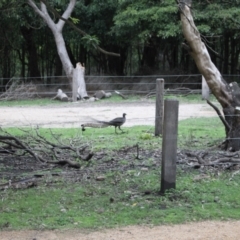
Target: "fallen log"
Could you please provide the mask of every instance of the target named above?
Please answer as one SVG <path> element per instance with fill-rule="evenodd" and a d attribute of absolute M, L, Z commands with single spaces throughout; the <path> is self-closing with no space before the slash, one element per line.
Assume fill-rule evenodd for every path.
<path fill-rule="evenodd" d="M 37 179 L 34 177 L 30 177 L 32 178 L 23 179 L 16 181 L 12 182 L 10 179 L 8 183 L 2 184 L 0 186 L 0 190 L 13 189 L 23 189 L 30 188 L 36 186 L 37 186 Z"/>
<path fill-rule="evenodd" d="M 68 101 L 69 99 L 67 95 L 60 89 L 58 89 L 57 95 L 51 99 L 53 100 L 58 99 L 56 100 L 64 101 Z"/>

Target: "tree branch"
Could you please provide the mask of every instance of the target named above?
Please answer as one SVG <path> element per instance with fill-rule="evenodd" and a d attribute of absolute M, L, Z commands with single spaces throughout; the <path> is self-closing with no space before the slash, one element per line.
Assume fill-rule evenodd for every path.
<path fill-rule="evenodd" d="M 70 2 L 67 8 L 63 14 L 62 13 L 62 17 L 65 19 L 68 19 L 70 17 L 73 10 L 76 4 L 76 0 L 70 0 Z M 57 24 L 58 29 L 61 29 L 62 31 L 62 29 L 65 24 L 67 22 L 60 19 L 58 23 Z"/>
<path fill-rule="evenodd" d="M 62 16 L 45 0 L 41 0 L 41 2 L 42 2 L 52 11 L 53 11 L 56 16 L 60 19 L 65 22 L 71 27 L 78 32 L 83 36 L 87 35 L 88 34 L 79 28 L 74 24 L 63 16 Z M 120 54 L 115 53 L 111 52 L 109 52 L 105 50 L 98 46 L 96 46 L 97 50 L 103 53 L 103 54 L 113 56 L 120 57 Z M 32 0 L 28 0 L 30 1 Z"/>
<path fill-rule="evenodd" d="M 0 152 L 3 154 L 11 154 L 15 156 L 31 155 L 33 157 L 38 161 L 46 164 L 50 164 L 67 165 L 74 168 L 80 168 L 80 164 L 75 160 L 78 159 L 85 161 L 89 161 L 93 157 L 93 153 L 88 150 L 86 144 L 82 144 L 81 140 L 79 139 L 70 140 L 68 145 L 60 142 L 58 136 L 57 143 L 54 143 L 54 139 L 56 142 L 56 139 L 53 134 L 52 137 L 53 141 L 48 140 L 44 137 L 40 135 L 37 129 L 34 132 L 22 130 L 29 138 L 23 140 L 15 137 L 9 134 L 8 132 L 1 130 L 5 135 L 0 135 Z"/>
<path fill-rule="evenodd" d="M 216 106 L 208 100 L 207 99 L 207 103 L 215 110 L 218 115 L 220 119 L 224 125 L 227 131 L 231 130 L 230 129 L 230 126 L 229 125 L 222 115 L 220 111 L 217 107 L 218 106 Z"/>

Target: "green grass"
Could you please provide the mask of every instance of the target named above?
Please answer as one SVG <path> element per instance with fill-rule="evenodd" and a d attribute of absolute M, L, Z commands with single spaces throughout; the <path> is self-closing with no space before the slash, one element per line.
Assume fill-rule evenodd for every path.
<path fill-rule="evenodd" d="M 196 118 L 188 119 L 180 121 L 178 135 L 178 144 L 179 148 L 186 148 L 184 147 L 196 149 L 198 148 L 202 149 L 205 147 L 210 147 L 217 144 L 218 142 L 222 142 L 225 136 L 225 129 L 220 119 L 215 117 L 216 118 Z"/>
<path fill-rule="evenodd" d="M 122 226 L 137 224 L 151 224 L 155 225 L 164 224 L 173 224 L 193 221 L 212 220 L 240 219 L 240 213 L 238 210 L 240 206 L 240 175 L 235 176 L 230 182 L 230 174 L 226 173 L 216 177 L 209 174 L 209 179 L 198 182 L 193 181 L 194 176 L 200 173 L 195 171 L 187 173 L 181 170 L 178 170 L 176 190 L 170 191 L 164 196 L 158 195 L 159 187 L 159 174 L 157 170 L 149 172 L 142 172 L 138 175 L 123 173 L 109 175 L 104 182 L 91 182 L 83 184 L 70 184 L 62 182 L 53 187 L 40 186 L 33 189 L 15 191 L 9 190 L 1 193 L 0 212 L 1 212 L 0 225 L 2 227 L 8 225 L 13 229 L 20 229 L 24 228 L 31 229 L 82 228 L 100 228 Z M 147 195 L 143 194 L 147 189 L 151 189 L 152 193 Z M 118 176 L 118 183 L 115 181 Z"/>
<path fill-rule="evenodd" d="M 51 105 L 62 104 L 64 103 L 56 100 L 52 100 L 47 98 L 36 98 L 38 99 L 22 100 L 8 100 L 10 101 L 2 100 L 0 102 L 0 106 L 4 107 L 9 106 L 7 107 L 22 106 L 44 106 Z"/>
<path fill-rule="evenodd" d="M 139 224 L 175 224 L 193 221 L 214 220 L 240 219 L 240 214 L 238 210 L 240 206 L 240 174 L 236 174 L 233 178 L 230 171 L 219 174 L 206 171 L 204 173 L 209 177 L 198 181 L 194 178 L 203 171 L 178 168 L 177 173 L 177 186 L 175 190 L 170 191 L 164 196 L 159 196 L 160 184 L 160 169 L 150 167 L 147 171 L 140 168 L 134 168 L 130 170 L 109 170 L 104 173 L 90 172 L 89 178 L 77 183 L 69 182 L 62 178 L 48 176 L 41 184 L 34 188 L 23 190 L 6 190 L 0 192 L 0 228 L 21 229 L 32 229 L 101 228 L 105 228 Z M 54 134 L 60 135 L 64 138 L 73 138 L 77 137 L 90 144 L 95 152 L 103 150 L 109 151 L 107 158 L 111 158 L 111 151 L 139 144 L 141 149 L 161 149 L 161 137 L 153 137 L 153 127 L 143 126 L 137 126 L 129 128 L 122 128 L 128 133 L 116 135 L 113 128 L 87 129 L 83 134 L 80 129 L 53 129 Z M 200 119 L 191 119 L 180 121 L 178 143 L 180 149 L 206 149 L 223 140 L 224 136 L 224 129 L 220 121 L 216 118 L 202 118 Z M 53 137 L 48 129 L 39 129 L 41 133 L 49 139 Z M 18 136 L 22 134 L 20 130 L 11 127 L 8 131 L 12 134 Z M 104 176 L 106 180 L 100 181 L 94 180 L 99 174 Z M 120 161 L 123 166 L 129 164 L 128 160 L 123 157 Z M 151 165 L 151 159 L 144 159 L 145 165 Z M 99 164 L 97 161 L 92 164 Z"/>
<path fill-rule="evenodd" d="M 57 100 L 52 100 L 48 98 L 35 98 L 37 99 L 23 100 L 9 100 L 11 101 L 1 100 L 0 103 L 0 107 L 3 106 L 7 106 L 11 107 L 16 106 L 38 106 L 59 105 L 67 104 L 66 102 L 62 102 Z M 100 105 L 100 104 L 109 103 L 139 103 L 139 101 L 143 101 L 153 103 L 155 102 L 155 97 L 149 98 L 148 99 L 143 96 L 139 95 L 129 95 L 128 94 L 127 99 L 123 99 L 119 96 L 115 94 L 112 94 L 114 95 L 110 98 L 103 99 L 99 101 L 94 102 L 93 104 Z M 163 98 L 167 99 L 171 99 L 173 98 L 178 100 L 182 103 L 203 103 L 206 101 L 202 101 L 201 96 L 200 94 L 192 94 L 187 96 L 181 95 L 168 95 Z M 214 101 L 215 99 L 212 95 L 209 100 Z"/>

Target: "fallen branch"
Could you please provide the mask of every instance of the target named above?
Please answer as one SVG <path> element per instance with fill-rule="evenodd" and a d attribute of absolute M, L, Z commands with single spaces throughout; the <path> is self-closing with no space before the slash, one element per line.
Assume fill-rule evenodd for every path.
<path fill-rule="evenodd" d="M 1 130 L 5 135 L 0 135 L 0 151 L 4 154 L 11 154 L 17 156 L 30 155 L 36 160 L 42 163 L 47 164 L 54 164 L 64 166 L 66 165 L 73 168 L 80 168 L 80 163 L 75 160 L 88 161 L 93 157 L 93 153 L 88 151 L 88 145 L 82 143 L 80 139 L 67 139 L 68 143 L 69 144 L 61 142 L 60 137 L 56 138 L 52 132 L 52 137 L 53 141 L 48 140 L 39 133 L 37 129 L 33 131 L 22 130 L 27 137 L 26 139 L 14 137 L 5 131 Z"/>
<path fill-rule="evenodd" d="M 5 190 L 10 188 L 13 189 L 23 189 L 30 188 L 36 186 L 37 186 L 37 181 L 35 177 L 30 177 L 32 178 L 23 179 L 16 181 L 12 182 L 10 179 L 9 182 L 5 184 L 1 184 L 0 186 L 0 190 Z"/>
<path fill-rule="evenodd" d="M 31 83 L 26 84 L 21 81 L 17 79 L 10 79 L 8 83 L 5 85 L 6 91 L 0 95 L 0 100 L 17 100 L 30 99 L 36 96 L 37 96 L 37 90 L 36 86 Z"/>
<path fill-rule="evenodd" d="M 220 111 L 217 107 L 218 106 L 216 106 L 208 100 L 207 99 L 207 103 L 215 110 L 218 115 L 220 119 L 224 125 L 228 133 L 229 129 L 230 131 L 230 126 L 229 125 L 222 115 Z"/>
<path fill-rule="evenodd" d="M 121 93 L 117 91 L 114 92 L 123 98 L 123 99 L 127 99 L 128 98 Z"/>

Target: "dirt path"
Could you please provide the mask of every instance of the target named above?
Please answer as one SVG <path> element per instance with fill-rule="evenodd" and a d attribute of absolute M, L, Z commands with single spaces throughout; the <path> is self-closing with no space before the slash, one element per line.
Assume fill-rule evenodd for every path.
<path fill-rule="evenodd" d="M 240 221 L 217 222 L 213 221 L 208 221 L 206 222 L 192 223 L 186 224 L 167 226 L 157 226 L 153 227 L 139 226 L 132 226 L 123 228 L 113 229 L 104 230 L 95 232 L 86 232 L 80 230 L 50 231 L 7 231 L 0 232 L 0 239 L 3 240 L 72 240 L 236 240 L 240 239 Z"/>
<path fill-rule="evenodd" d="M 140 103 L 108 104 L 100 104 L 78 103 L 69 103 L 61 105 L 51 106 L 27 107 L 0 107 L 1 112 L 0 117 L 0 126 L 4 127 L 23 126 L 36 126 L 36 125 L 44 127 L 80 127 L 81 124 L 89 120 L 89 116 L 101 120 L 108 120 L 122 115 L 123 112 L 127 113 L 127 121 L 125 126 L 142 125 L 154 125 L 155 119 L 155 103 L 138 102 Z M 214 110 L 206 104 L 180 104 L 179 111 L 179 120 L 194 117 L 208 117 L 217 116 Z"/>

